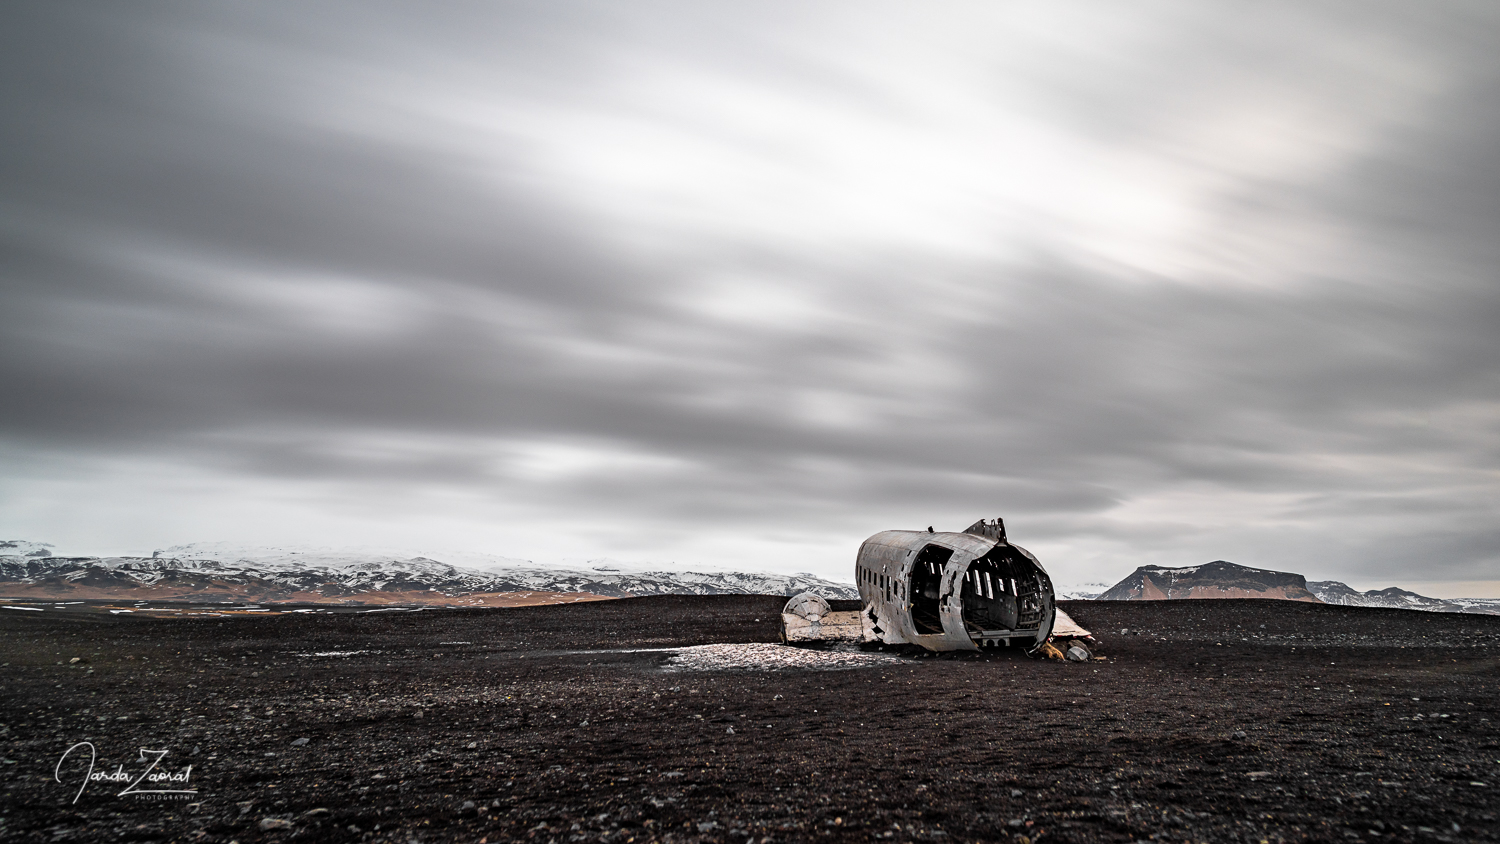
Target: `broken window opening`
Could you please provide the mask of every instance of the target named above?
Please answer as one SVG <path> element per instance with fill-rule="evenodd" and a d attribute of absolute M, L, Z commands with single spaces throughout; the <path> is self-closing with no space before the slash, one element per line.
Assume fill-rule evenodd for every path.
<path fill-rule="evenodd" d="M 922 548 L 912 565 L 909 587 L 911 598 L 911 618 L 916 632 L 920 634 L 941 634 L 943 630 L 939 606 L 942 570 L 953 554 L 953 550 L 934 544 L 929 544 Z"/>
<path fill-rule="evenodd" d="M 1031 631 L 1039 628 L 1050 594 L 1050 579 L 1028 558 L 1009 545 L 997 545 L 988 553 L 970 564 L 973 580 L 966 578 L 961 597 L 966 630 L 976 642 L 1001 639 L 1013 631 Z"/>
<path fill-rule="evenodd" d="M 1012 556 L 998 546 L 989 553 L 969 565 L 976 580 L 999 580 L 1001 586 L 1000 595 L 989 592 L 966 579 L 962 595 L 963 617 L 967 628 L 971 634 L 979 634 L 984 632 L 1016 629 L 1019 619 L 1019 607 L 1016 597 L 1005 592 L 1004 586 L 1012 571 Z"/>

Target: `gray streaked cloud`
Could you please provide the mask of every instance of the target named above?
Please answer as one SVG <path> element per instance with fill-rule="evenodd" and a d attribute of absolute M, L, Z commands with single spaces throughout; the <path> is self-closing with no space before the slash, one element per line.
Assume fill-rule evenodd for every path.
<path fill-rule="evenodd" d="M 1063 580 L 1111 579 L 1142 563 L 1184 565 L 1218 557 L 1356 582 L 1500 581 L 1493 522 L 1500 423 L 1497 119 L 1490 108 L 1500 64 L 1486 40 L 1496 13 L 1481 3 L 1430 6 L 1163 4 L 942 5 L 450 4 L 439 14 L 407 4 L 119 5 L 10 8 L 0 29 L 0 396 L 0 530 L 87 551 L 135 550 L 199 540 L 467 546 L 512 556 L 620 556 L 843 574 L 859 539 L 887 526 L 960 526 L 998 512 Z"/>

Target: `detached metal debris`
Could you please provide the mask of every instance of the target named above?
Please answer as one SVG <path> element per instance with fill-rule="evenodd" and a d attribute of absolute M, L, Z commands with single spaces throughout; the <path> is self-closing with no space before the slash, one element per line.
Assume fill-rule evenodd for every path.
<path fill-rule="evenodd" d="M 1034 555 L 1007 540 L 1003 519 L 980 520 L 962 532 L 883 531 L 863 542 L 855 565 L 861 608 L 836 611 L 825 599 L 810 592 L 791 598 L 782 614 L 784 642 L 793 643 L 830 642 L 878 642 L 886 644 L 912 644 L 934 651 L 976 650 L 1017 646 L 1034 649 L 1053 639 L 1070 640 L 1070 649 L 1058 651 L 1058 658 L 1070 658 L 1068 651 L 1075 647 L 1086 661 L 1091 655 L 1074 640 L 1091 640 L 1090 634 L 1057 608 L 1051 579 Z"/>
<path fill-rule="evenodd" d="M 814 642 L 843 642 L 854 643 L 875 641 L 870 620 L 858 609 L 834 611 L 826 599 L 811 592 L 803 592 L 790 600 L 782 612 L 783 630 L 782 640 L 789 643 Z"/>

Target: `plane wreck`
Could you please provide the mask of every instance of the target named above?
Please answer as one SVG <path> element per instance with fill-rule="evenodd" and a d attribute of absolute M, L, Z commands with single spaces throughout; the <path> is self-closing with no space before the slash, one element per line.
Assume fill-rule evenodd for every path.
<path fill-rule="evenodd" d="M 917 645 L 932 651 L 976 650 L 1017 646 L 1029 649 L 1046 643 L 1057 619 L 1053 583 L 1039 561 L 1028 551 L 1007 541 L 1002 519 L 982 520 L 961 532 L 885 531 L 868 538 L 861 546 L 856 560 L 856 577 L 861 606 L 858 626 L 815 596 L 799 595 L 783 611 L 783 635 L 786 641 L 859 641 Z"/>

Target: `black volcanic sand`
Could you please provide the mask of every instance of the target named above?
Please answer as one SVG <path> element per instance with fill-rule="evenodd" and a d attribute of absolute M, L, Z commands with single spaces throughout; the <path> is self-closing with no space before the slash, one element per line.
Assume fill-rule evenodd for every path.
<path fill-rule="evenodd" d="M 1250 600 L 1065 603 L 1078 621 L 1096 632 L 1107 660 L 1078 664 L 1028 660 L 1021 652 L 911 659 L 843 671 L 663 671 L 667 652 L 582 653 L 578 651 L 775 640 L 781 598 L 672 596 L 552 607 L 197 620 L 0 611 L 5 792 L 0 836 L 15 841 L 727 841 L 1208 841 L 1500 841 L 1500 618 Z M 170 751 L 158 770 L 190 772 L 197 796 L 175 801 L 116 795 L 126 785 L 95 781 L 71 804 L 87 768 L 87 749 L 76 750 L 53 781 L 62 752 L 86 739 L 98 748 L 97 772 L 138 774 L 140 748 Z M 351 656 L 301 656 L 328 651 L 365 651 Z"/>

